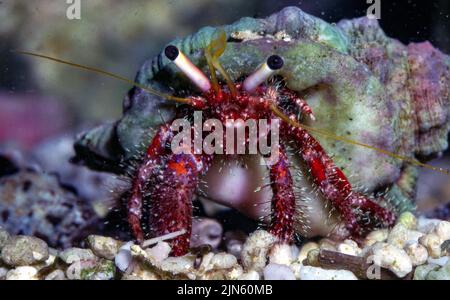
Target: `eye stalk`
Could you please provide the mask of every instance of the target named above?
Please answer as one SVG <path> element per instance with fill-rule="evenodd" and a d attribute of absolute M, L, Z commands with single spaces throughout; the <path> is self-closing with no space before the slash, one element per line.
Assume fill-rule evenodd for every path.
<path fill-rule="evenodd" d="M 261 84 L 265 81 L 278 70 L 282 68 L 284 64 L 283 58 L 277 55 L 273 55 L 268 58 L 266 62 L 262 65 L 252 74 L 246 78 L 243 84 L 244 90 L 248 92 L 252 92 Z"/>
<path fill-rule="evenodd" d="M 211 89 L 211 85 L 210 81 L 203 72 L 190 61 L 176 46 L 170 45 L 165 48 L 164 52 L 167 58 L 175 63 L 176 66 L 196 85 L 202 92 L 206 92 Z"/>

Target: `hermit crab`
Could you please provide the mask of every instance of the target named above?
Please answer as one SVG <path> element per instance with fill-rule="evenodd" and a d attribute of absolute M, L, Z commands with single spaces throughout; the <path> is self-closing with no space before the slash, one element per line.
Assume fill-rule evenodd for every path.
<path fill-rule="evenodd" d="M 333 205 L 344 219 L 347 230 L 355 235 L 361 234 L 364 227 L 369 228 L 370 218 L 388 226 L 394 222 L 394 215 L 367 197 L 353 190 L 345 175 L 332 161 L 317 141 L 294 121 L 300 113 L 314 118 L 311 110 L 304 100 L 287 88 L 276 88 L 262 84 L 275 71 L 281 69 L 284 63 L 282 57 L 272 54 L 261 67 L 242 82 L 236 83 L 232 81 L 217 59 L 224 52 L 226 44 L 226 35 L 223 31 L 206 49 L 206 57 L 210 72 L 212 82 L 196 67 L 187 58 L 177 47 L 170 45 L 165 48 L 165 55 L 177 65 L 195 84 L 201 90 L 201 95 L 173 99 L 186 104 L 195 110 L 201 110 L 210 120 L 214 120 L 233 128 L 231 136 L 228 129 L 224 141 L 234 137 L 234 128 L 238 128 L 249 120 L 281 121 L 281 138 L 285 143 L 292 142 L 310 173 L 314 183 L 327 200 Z M 134 177 L 128 202 L 128 220 L 135 237 L 142 242 L 145 236 L 141 225 L 144 197 L 148 202 L 148 215 L 150 232 L 156 236 L 183 230 L 184 234 L 175 238 L 172 247 L 174 255 L 185 254 L 188 249 L 191 232 L 192 212 L 192 201 L 201 177 L 205 176 L 213 161 L 215 154 L 234 155 L 234 145 L 223 152 L 223 141 L 213 140 L 216 152 L 205 153 L 205 149 L 194 149 L 191 133 L 187 135 L 187 151 L 176 153 L 173 146 L 174 133 L 173 127 L 166 124 L 160 127 L 147 149 L 145 159 L 138 168 Z M 290 165 L 284 145 L 277 145 L 274 153 L 277 158 L 269 168 L 270 185 L 272 189 L 270 231 L 282 241 L 292 242 L 298 206 L 295 195 Z M 226 80 L 226 84 L 219 83 L 215 76 L 216 69 Z M 249 146 L 251 132 L 243 140 L 244 148 Z M 265 134 L 259 127 L 258 140 Z M 288 116 L 286 112 L 289 108 L 294 111 Z"/>
<path fill-rule="evenodd" d="M 392 225 L 397 212 L 415 209 L 413 204 L 418 166 L 431 167 L 423 163 L 446 149 L 449 126 L 449 58 L 427 43 L 404 45 L 385 36 L 375 20 L 364 18 L 343 21 L 332 25 L 306 14 L 298 8 L 289 7 L 265 19 L 244 18 L 233 24 L 218 28 L 206 27 L 194 35 L 170 43 L 160 55 L 144 64 L 124 101 L 124 117 L 117 122 L 99 127 L 81 136 L 75 146 L 78 161 L 97 169 L 123 174 L 130 173 L 131 183 L 126 195 L 126 207 L 130 228 L 137 240 L 142 241 L 147 235 L 158 236 L 174 232 L 183 233 L 172 240 L 173 255 L 182 255 L 188 251 L 193 213 L 192 202 L 195 197 L 200 196 L 234 208 L 251 217 L 261 219 L 281 242 L 292 242 L 296 233 L 306 236 L 359 237 L 372 228 Z M 195 146 L 195 113 L 201 112 L 204 119 L 218 120 L 226 128 L 230 126 L 237 130 L 248 120 L 263 120 L 270 124 L 270 130 L 258 130 L 257 140 L 272 134 L 278 127 L 280 143 L 271 148 L 278 159 L 270 164 L 261 164 L 261 153 L 240 155 L 225 152 L 221 154 L 207 153 Z M 190 127 L 178 152 L 173 151 L 173 144 L 180 145 L 172 120 L 181 119 Z M 223 149 L 230 137 L 223 133 L 222 139 L 209 139 L 209 145 L 215 149 Z M 251 148 L 251 134 L 244 129 L 243 149 Z M 92 68 L 87 69 L 126 81 L 123 77 Z M 200 138 L 208 139 L 207 133 L 202 132 Z M 447 170 L 436 170 L 448 175 Z"/>

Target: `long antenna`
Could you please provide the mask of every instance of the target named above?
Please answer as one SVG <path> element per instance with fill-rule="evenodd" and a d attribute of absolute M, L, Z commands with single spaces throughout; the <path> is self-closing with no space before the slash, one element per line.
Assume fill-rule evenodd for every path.
<path fill-rule="evenodd" d="M 314 128 L 297 122 L 286 116 L 275 104 L 271 104 L 271 109 L 274 113 L 284 121 L 293 126 L 301 128 L 311 132 L 314 132 L 326 137 L 336 140 L 370 149 L 384 154 L 394 158 L 402 160 L 418 166 L 433 170 L 439 172 L 448 176 L 450 176 L 450 171 L 443 168 L 435 167 L 421 162 L 415 159 L 397 154 L 392 152 L 369 145 L 350 139 L 341 136 L 335 135 L 322 129 Z"/>
<path fill-rule="evenodd" d="M 445 169 L 432 166 L 421 162 L 415 159 L 397 154 L 392 152 L 369 145 L 331 133 L 325 130 L 311 127 L 297 122 L 291 119 L 287 116 L 274 104 L 272 104 L 271 109 L 273 113 L 284 121 L 293 126 L 301 128 L 321 135 L 332 139 L 359 146 L 379 152 L 394 158 L 408 162 L 414 165 L 436 171 L 445 175 L 450 176 L 450 171 Z M 188 104 L 194 104 L 195 106 L 194 100 L 187 98 L 182 98 L 164 94 L 135 82 L 125 77 L 106 71 L 93 67 L 83 65 L 44 55 L 26 51 L 11 51 L 13 52 L 49 60 L 64 64 L 80 69 L 100 74 L 125 82 L 142 89 L 150 93 L 179 103 Z"/>
<path fill-rule="evenodd" d="M 125 82 L 134 86 L 142 89 L 150 93 L 163 98 L 185 104 L 191 104 L 192 100 L 188 98 L 177 97 L 159 92 L 120 75 L 119 75 L 106 71 L 93 67 L 83 65 L 53 57 L 36 53 L 25 51 L 16 50 L 12 50 L 12 52 L 35 57 L 41 58 L 64 64 L 80 69 L 96 73 L 116 79 Z"/>

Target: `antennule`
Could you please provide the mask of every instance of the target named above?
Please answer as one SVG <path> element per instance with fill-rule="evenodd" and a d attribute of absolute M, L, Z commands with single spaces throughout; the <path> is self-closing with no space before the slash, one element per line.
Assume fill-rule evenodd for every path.
<path fill-rule="evenodd" d="M 176 46 L 170 45 L 166 47 L 164 52 L 167 58 L 175 63 L 176 66 L 190 79 L 201 91 L 206 92 L 211 89 L 211 85 L 210 81 L 203 72 L 190 61 Z"/>
<path fill-rule="evenodd" d="M 244 90 L 248 92 L 252 92 L 261 84 L 265 81 L 278 70 L 282 68 L 284 64 L 283 58 L 277 55 L 271 55 L 267 60 L 267 61 L 252 74 L 246 78 L 243 84 Z"/>

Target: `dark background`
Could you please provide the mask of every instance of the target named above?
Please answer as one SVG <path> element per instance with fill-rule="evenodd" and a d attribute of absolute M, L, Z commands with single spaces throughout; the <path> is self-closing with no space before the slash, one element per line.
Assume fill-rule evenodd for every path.
<path fill-rule="evenodd" d="M 85 121 L 102 121 L 119 117 L 122 97 L 128 88 L 125 84 L 104 79 L 92 74 L 83 74 L 62 66 L 39 62 L 10 53 L 11 49 L 32 50 L 108 69 L 132 78 L 144 60 L 158 53 L 162 46 L 173 38 L 191 33 L 206 25 L 228 24 L 244 16 L 265 17 L 287 6 L 298 6 L 306 12 L 330 22 L 336 22 L 345 18 L 364 17 L 370 4 L 365 0 L 324 0 L 320 1 L 264 0 L 249 0 L 245 1 L 231 0 L 133 0 L 129 1 L 111 0 L 82 0 L 82 20 L 69 21 L 65 17 L 66 1 L 50 0 L 33 1 L 21 0 L 2 0 L 0 4 L 0 91 L 36 93 L 63 99 L 64 105 L 70 109 L 75 125 Z M 404 43 L 428 40 L 444 52 L 450 53 L 450 1 L 444 0 L 414 1 L 399 1 L 381 0 L 381 26 L 390 37 L 396 37 Z"/>

